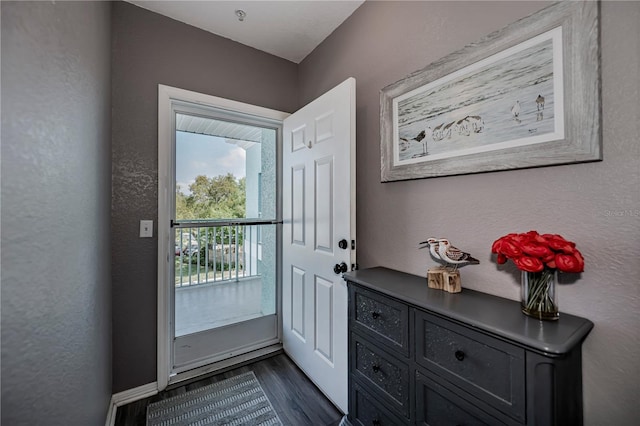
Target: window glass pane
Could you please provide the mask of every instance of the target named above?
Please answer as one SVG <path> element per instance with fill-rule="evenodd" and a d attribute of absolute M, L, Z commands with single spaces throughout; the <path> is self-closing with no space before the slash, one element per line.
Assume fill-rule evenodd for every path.
<path fill-rule="evenodd" d="M 251 225 L 211 226 L 175 227 L 175 336 L 180 336 L 273 314 L 276 310 L 276 225 Z M 176 113 L 175 151 L 176 171 L 175 220 L 203 221 L 221 219 L 276 219 L 277 194 L 276 190 L 277 174 L 276 149 L 277 133 L 275 129 L 236 123 L 215 118 Z"/>

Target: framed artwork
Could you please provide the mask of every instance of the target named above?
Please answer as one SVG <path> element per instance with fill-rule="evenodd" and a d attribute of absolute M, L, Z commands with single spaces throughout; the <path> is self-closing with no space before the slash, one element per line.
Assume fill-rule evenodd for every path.
<path fill-rule="evenodd" d="M 567 2 L 554 4 L 528 17 L 518 21 L 468 46 L 381 90 L 381 178 L 382 182 L 602 160 L 599 28 L 599 2 Z"/>

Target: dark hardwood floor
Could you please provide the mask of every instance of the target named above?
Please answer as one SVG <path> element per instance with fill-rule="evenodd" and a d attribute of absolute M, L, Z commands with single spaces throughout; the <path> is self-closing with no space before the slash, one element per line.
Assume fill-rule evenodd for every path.
<path fill-rule="evenodd" d="M 338 426 L 343 415 L 317 388 L 291 360 L 284 353 L 276 355 L 214 376 L 210 376 L 188 384 L 166 390 L 157 395 L 122 406 L 117 409 L 115 426 L 144 426 L 146 422 L 146 408 L 148 404 L 238 375 L 246 372 L 253 371 L 284 425 L 291 426 L 317 425 L 322 426 Z"/>

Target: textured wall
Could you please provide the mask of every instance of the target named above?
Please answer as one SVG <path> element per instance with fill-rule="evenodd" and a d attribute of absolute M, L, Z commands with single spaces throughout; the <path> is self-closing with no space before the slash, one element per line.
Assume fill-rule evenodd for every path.
<path fill-rule="evenodd" d="M 113 174 L 112 220 L 113 322 L 113 391 L 117 392 L 156 381 L 157 223 L 154 230 L 154 238 L 140 239 L 138 235 L 139 219 L 152 219 L 157 222 L 157 86 L 163 84 L 284 111 L 293 111 L 297 103 L 297 65 L 123 2 L 118 2 L 113 5 L 112 40 Z"/>
<path fill-rule="evenodd" d="M 431 264 L 428 253 L 416 249 L 421 238 L 433 235 L 446 237 L 481 260 L 481 265 L 462 268 L 463 286 L 513 299 L 519 299 L 518 273 L 514 268 L 502 272 L 489 257 L 492 240 L 509 232 L 539 231 L 558 233 L 576 242 L 586 258 L 586 272 L 558 289 L 561 311 L 587 317 L 596 324 L 583 349 L 585 420 L 588 425 L 636 425 L 640 410 L 636 400 L 639 393 L 640 318 L 638 314 L 640 271 L 638 260 L 640 253 L 640 94 L 640 2 L 606 2 L 602 3 L 602 65 L 604 162 L 399 182 L 380 184 L 379 94 L 380 89 L 479 38 L 545 6 L 539 2 L 366 2 L 299 66 L 301 105 L 306 103 L 350 76 L 357 79 L 357 192 L 358 262 L 363 267 L 382 265 L 422 276 Z"/>
<path fill-rule="evenodd" d="M 110 4 L 105 2 L 2 2 L 2 187 L 2 258 L 2 425 L 100 425 L 104 422 L 111 394 L 110 207 Z"/>

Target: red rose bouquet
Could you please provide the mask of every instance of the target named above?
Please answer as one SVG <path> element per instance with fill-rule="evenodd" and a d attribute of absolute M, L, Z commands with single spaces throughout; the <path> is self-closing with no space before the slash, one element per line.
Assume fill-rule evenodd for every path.
<path fill-rule="evenodd" d="M 559 315 L 557 305 L 555 290 L 555 284 L 557 277 L 556 271 L 574 273 L 584 272 L 584 259 L 573 243 L 556 234 L 540 234 L 533 230 L 526 233 L 511 233 L 496 240 L 492 246 L 492 253 L 498 254 L 496 260 L 498 264 L 505 264 L 510 258 L 522 273 L 522 309 L 524 313 L 540 319 L 557 319 Z"/>
<path fill-rule="evenodd" d="M 497 264 L 504 264 L 509 259 L 513 260 L 518 269 L 529 272 L 541 272 L 544 268 L 557 269 L 562 272 L 580 273 L 584 271 L 584 260 L 581 254 L 575 247 L 575 243 L 565 240 L 562 236 L 555 234 L 541 234 L 533 230 L 526 233 L 517 234 L 513 233 L 504 236 L 496 240 L 492 246 L 492 253 L 497 253 Z"/>

